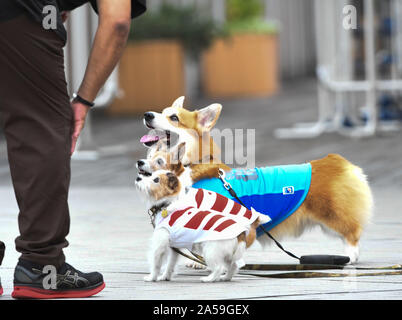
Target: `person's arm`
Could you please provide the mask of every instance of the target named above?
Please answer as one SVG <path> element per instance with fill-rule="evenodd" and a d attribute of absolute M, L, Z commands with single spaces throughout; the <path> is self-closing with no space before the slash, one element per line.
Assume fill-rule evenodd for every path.
<path fill-rule="evenodd" d="M 87 101 L 94 101 L 99 91 L 103 86 L 120 59 L 126 44 L 131 24 L 131 0 L 119 0 L 117 5 L 116 0 L 97 0 L 99 15 L 99 25 L 94 40 L 87 67 L 84 77 L 77 94 Z M 72 106 L 74 115 L 74 129 L 72 137 L 71 155 L 74 152 L 77 140 L 84 126 L 89 107 L 79 102 L 72 102 Z"/>

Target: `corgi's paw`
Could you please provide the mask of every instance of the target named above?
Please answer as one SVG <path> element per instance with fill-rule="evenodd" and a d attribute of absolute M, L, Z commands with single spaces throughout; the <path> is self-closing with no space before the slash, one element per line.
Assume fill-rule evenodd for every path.
<path fill-rule="evenodd" d="M 349 264 L 353 264 L 357 262 L 359 258 L 359 247 L 358 245 L 354 246 L 350 245 L 346 245 L 345 248 L 345 255 L 349 257 L 350 259 L 350 260 Z"/>

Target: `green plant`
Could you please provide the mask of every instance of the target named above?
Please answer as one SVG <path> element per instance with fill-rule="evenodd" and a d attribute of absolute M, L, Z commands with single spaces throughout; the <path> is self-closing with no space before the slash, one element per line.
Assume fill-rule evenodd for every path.
<path fill-rule="evenodd" d="M 264 10 L 263 4 L 261 0 L 227 0 L 226 4 L 227 8 L 227 18 L 228 22 L 253 19 L 262 17 Z"/>
<path fill-rule="evenodd" d="M 150 12 L 135 20 L 130 33 L 130 40 L 137 41 L 151 39 L 178 39 L 183 45 L 186 50 L 193 56 L 197 57 L 201 52 L 209 47 L 215 37 L 223 34 L 223 29 L 219 28 L 212 20 L 201 15 L 197 14 L 197 10 L 194 6 L 178 7 L 167 4 L 163 4 L 158 12 Z"/>
<path fill-rule="evenodd" d="M 242 33 L 277 33 L 278 29 L 276 23 L 267 21 L 263 19 L 264 11 L 264 6 L 262 0 L 227 0 L 227 21 L 225 25 L 225 30 L 227 34 Z"/>
<path fill-rule="evenodd" d="M 230 22 L 226 24 L 225 28 L 227 33 L 231 34 L 240 33 L 246 33 L 267 34 L 274 34 L 278 32 L 278 28 L 276 23 L 272 22 L 265 21 L 259 18 L 255 19 L 242 20 Z"/>

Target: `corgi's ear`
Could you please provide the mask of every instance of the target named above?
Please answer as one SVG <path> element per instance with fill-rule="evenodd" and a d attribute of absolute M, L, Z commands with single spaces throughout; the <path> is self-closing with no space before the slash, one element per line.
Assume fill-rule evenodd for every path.
<path fill-rule="evenodd" d="M 216 103 L 197 111 L 197 119 L 199 126 L 205 130 L 211 130 L 214 126 L 219 117 L 220 114 L 222 109 L 222 105 L 217 103 Z"/>
<path fill-rule="evenodd" d="M 185 142 L 181 142 L 179 145 L 174 148 L 172 155 L 172 160 L 175 162 L 173 163 L 177 163 L 181 162 L 185 154 Z"/>
<path fill-rule="evenodd" d="M 185 96 L 182 96 L 178 98 L 173 102 L 172 107 L 177 108 L 183 108 L 183 107 Z"/>

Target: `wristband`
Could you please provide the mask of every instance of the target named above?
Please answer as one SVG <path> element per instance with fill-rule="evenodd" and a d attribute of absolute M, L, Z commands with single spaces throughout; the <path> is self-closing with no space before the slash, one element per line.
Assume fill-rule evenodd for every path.
<path fill-rule="evenodd" d="M 73 101 L 76 101 L 81 103 L 89 107 L 92 107 L 96 104 L 92 102 L 91 102 L 87 100 L 86 100 L 80 96 L 76 93 L 74 93 L 73 96 Z"/>

